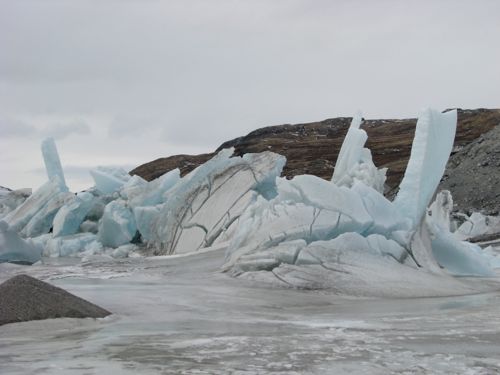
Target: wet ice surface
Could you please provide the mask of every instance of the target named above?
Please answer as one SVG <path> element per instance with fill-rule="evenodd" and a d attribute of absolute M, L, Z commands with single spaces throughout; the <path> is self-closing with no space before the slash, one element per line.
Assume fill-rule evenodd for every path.
<path fill-rule="evenodd" d="M 218 272 L 223 256 L 221 250 L 195 256 L 151 259 L 140 258 L 110 261 L 103 259 L 85 263 L 61 258 L 50 264 L 25 267 L 0 264 L 0 282 L 22 271 L 50 282 L 116 313 L 110 317 L 98 320 L 57 319 L 0 326 L 0 374 L 112 374 L 116 373 L 167 374 L 397 374 L 500 374 L 500 292 L 457 297 L 416 299 L 378 300 L 340 297 L 327 292 L 291 290 L 257 286 L 244 280 L 234 279 Z"/>

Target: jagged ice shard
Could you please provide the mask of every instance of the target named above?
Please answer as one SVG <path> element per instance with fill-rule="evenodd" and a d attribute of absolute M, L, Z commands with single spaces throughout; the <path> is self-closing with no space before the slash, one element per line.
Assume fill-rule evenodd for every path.
<path fill-rule="evenodd" d="M 442 175 L 452 147 L 456 128 L 456 111 L 442 113 L 427 109 L 419 118 L 407 171 L 395 202 L 390 202 L 380 192 L 380 184 L 375 183 L 385 172 L 378 171 L 363 147 L 366 141 L 366 133 L 360 129 L 361 118 L 354 118 L 343 145 L 330 184 L 314 176 L 297 176 L 291 180 L 277 179 L 277 196 L 269 200 L 260 197 L 243 213 L 226 255 L 226 262 L 223 269 L 236 276 L 259 280 L 272 280 L 278 284 L 308 288 L 327 287 L 358 293 L 367 293 L 415 295 L 432 294 L 430 280 L 453 288 L 454 281 L 441 267 L 445 267 L 451 274 L 491 276 L 491 267 L 481 253 L 468 246 L 450 242 L 443 228 L 430 226 L 425 220 L 426 211 Z M 371 283 L 390 284 L 399 280 L 406 280 L 397 291 L 395 285 L 374 291 Z M 361 175 L 356 172 L 363 163 L 376 172 Z M 446 213 L 435 213 L 443 221 Z M 376 178 L 362 178 L 366 176 L 376 176 Z"/>
<path fill-rule="evenodd" d="M 384 186 L 387 168 L 377 169 L 372 160 L 371 151 L 364 146 L 368 137 L 366 132 L 360 128 L 363 120 L 359 113 L 353 118 L 339 153 L 331 181 L 339 186 L 343 186 L 352 187 L 356 181 L 360 181 L 381 193 L 384 193 Z"/>
<path fill-rule="evenodd" d="M 399 191 L 393 203 L 398 211 L 411 220 L 415 227 L 420 223 L 442 177 L 450 154 L 452 149 L 456 130 L 457 116 L 456 110 L 443 113 L 429 109 L 421 113 L 418 120 L 410 157 Z"/>
<path fill-rule="evenodd" d="M 55 179 L 59 181 L 61 185 L 62 190 L 67 190 L 65 179 L 61 163 L 59 157 L 54 139 L 50 137 L 42 141 L 41 148 L 44 160 L 47 175 L 49 180 L 53 180 Z"/>
<path fill-rule="evenodd" d="M 166 201 L 159 209 L 154 221 L 148 218 L 152 226 L 150 243 L 159 254 L 170 254 L 187 252 L 214 245 L 228 236 L 239 217 L 256 198 L 260 194 L 265 194 L 274 191 L 275 177 L 279 175 L 286 161 L 284 157 L 270 152 L 265 152 L 257 154 L 246 154 L 242 157 L 231 157 L 234 149 L 225 149 L 206 163 L 197 168 L 178 182 L 167 194 Z"/>
<path fill-rule="evenodd" d="M 292 180 L 279 177 L 286 161 L 283 156 L 269 152 L 232 157 L 233 149 L 225 149 L 184 177 L 175 169 L 152 181 L 130 175 L 121 168 L 98 167 L 90 172 L 95 181 L 95 187 L 76 195 L 68 191 L 54 141 L 45 139 L 42 148 L 49 180 L 24 201 L 4 192 L 2 196 L 2 243 L 16 244 L 19 252 L 3 251 L 2 261 L 36 261 L 41 255 L 53 257 L 102 254 L 117 257 L 133 256 L 137 249 L 148 255 L 167 255 L 193 252 L 210 247 L 228 248 L 222 270 L 238 277 L 301 288 L 331 288 L 343 293 L 370 295 L 413 296 L 472 292 L 450 275 L 491 276 L 492 268 L 500 267 L 500 261 L 471 243 L 459 241 L 462 232 L 477 233 L 469 228 L 457 233 L 450 232 L 451 196 L 445 191 L 426 212 L 443 172 L 452 147 L 456 123 L 456 111 L 441 113 L 427 109 L 418 120 L 410 161 L 394 203 L 383 196 L 386 169 L 376 168 L 369 150 L 364 147 L 367 140 L 360 116 L 354 117 L 340 151 L 331 182 L 312 175 L 295 176 Z M 471 216 L 469 226 L 480 219 Z"/>

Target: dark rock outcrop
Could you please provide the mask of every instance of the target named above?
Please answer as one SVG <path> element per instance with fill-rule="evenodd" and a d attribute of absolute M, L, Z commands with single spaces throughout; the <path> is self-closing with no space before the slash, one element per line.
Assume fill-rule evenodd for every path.
<path fill-rule="evenodd" d="M 19 275 L 9 279 L 0 285 L 0 326 L 6 324 L 11 323 L 64 317 L 73 318 L 99 318 L 107 316 L 112 313 L 85 300 L 71 294 L 62 289 L 26 275 Z"/>
<path fill-rule="evenodd" d="M 463 212 L 472 211 L 482 211 L 487 214 L 496 215 L 500 213 L 500 126 L 496 126 L 465 146 L 456 148 L 451 156 L 447 165 L 446 172 L 440 185 L 440 189 L 446 189 L 452 191 L 456 209 Z"/>
<path fill-rule="evenodd" d="M 235 156 L 253 152 L 272 151 L 287 157 L 287 163 L 282 174 L 288 178 L 302 174 L 313 174 L 325 179 L 330 179 L 342 143 L 352 118 L 342 117 L 304 124 L 271 126 L 255 130 L 247 135 L 223 143 L 215 152 L 228 147 L 235 147 Z M 404 174 L 409 157 L 415 130 L 416 119 L 366 120 L 362 126 L 368 133 L 367 147 L 371 149 L 375 165 L 388 168 L 386 193 L 389 197 L 394 195 Z M 486 109 L 464 110 L 458 109 L 458 124 L 454 149 L 459 150 L 500 124 L 500 109 Z M 213 156 L 212 153 L 193 156 L 181 155 L 162 158 L 140 166 L 129 172 L 149 180 L 153 179 L 174 168 L 180 167 L 182 176 Z M 462 178 L 458 169 L 450 169 L 445 173 L 450 179 L 453 173 L 458 181 Z M 469 174 L 478 172 L 482 167 L 477 165 Z M 493 193 L 498 191 L 498 185 L 489 187 Z M 456 188 L 449 186 L 454 196 Z M 463 203 L 460 207 L 473 208 Z M 462 198 L 458 197 L 454 199 L 459 203 Z M 500 204 L 500 196 L 495 201 Z M 482 207 L 472 207 L 477 210 Z"/>

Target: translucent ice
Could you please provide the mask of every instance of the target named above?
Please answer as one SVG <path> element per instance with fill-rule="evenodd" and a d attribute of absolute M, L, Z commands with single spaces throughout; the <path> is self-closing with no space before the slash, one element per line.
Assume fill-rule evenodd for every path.
<path fill-rule="evenodd" d="M 53 138 L 49 137 L 42 141 L 41 147 L 46 169 L 47 175 L 49 180 L 55 180 L 59 181 L 62 190 L 67 190 L 65 179 L 63 171 L 57 150 L 55 142 Z"/>
<path fill-rule="evenodd" d="M 359 114 L 353 118 L 339 153 L 331 181 L 340 186 L 352 187 L 356 181 L 361 182 L 369 186 L 382 193 L 384 192 L 384 186 L 387 168 L 381 169 L 377 169 L 372 160 L 371 151 L 364 147 L 367 137 L 366 132 L 360 128 L 362 121 L 361 115 Z"/>
<path fill-rule="evenodd" d="M 111 247 L 115 248 L 130 242 L 136 234 L 137 228 L 133 213 L 127 205 L 125 201 L 121 200 L 115 200 L 106 205 L 103 215 L 99 223 L 98 236 L 99 241 L 105 246 Z"/>
<path fill-rule="evenodd" d="M 143 242 L 151 241 L 154 237 L 153 231 L 154 227 L 154 223 L 157 221 L 162 207 L 160 204 L 156 206 L 145 206 L 135 207 L 133 210 L 134 217 L 137 225 L 137 228 L 141 234 Z"/>
<path fill-rule="evenodd" d="M 96 188 L 103 194 L 111 194 L 119 189 L 132 177 L 122 168 L 107 167 L 101 166 L 94 169 L 90 170 L 90 174 L 94 180 Z"/>
<path fill-rule="evenodd" d="M 145 184 L 141 184 L 140 188 L 133 191 L 128 190 L 126 193 L 126 197 L 128 200 L 131 207 L 148 206 L 153 206 L 165 202 L 165 194 L 176 184 L 180 181 L 180 173 L 179 169 L 174 169 L 155 179 Z"/>
<path fill-rule="evenodd" d="M 7 223 L 0 220 L 0 262 L 14 262 L 27 263 L 31 264 L 37 262 L 41 257 L 41 248 L 37 246 L 30 240 L 21 239 L 15 231 L 9 228 Z"/>
<path fill-rule="evenodd" d="M 98 240 L 96 235 L 91 233 L 79 233 L 71 235 L 49 239 L 47 242 L 43 252 L 44 256 L 53 257 L 77 256 L 81 253 L 92 254 L 101 253 L 103 249 L 102 245 Z"/>
<path fill-rule="evenodd" d="M 453 233 L 457 239 L 464 240 L 480 236 L 492 234 L 500 233 L 500 216 L 488 216 L 477 212 L 473 212 L 459 228 Z"/>
<path fill-rule="evenodd" d="M 71 193 L 66 193 L 56 178 L 48 181 L 38 189 L 13 211 L 6 215 L 4 219 L 9 225 L 10 229 L 20 232 L 29 225 L 31 229 L 25 231 L 27 235 L 35 236 L 43 233 L 39 233 L 41 229 L 48 231 L 52 225 L 52 220 L 56 212 L 51 209 L 47 212 L 46 207 L 50 202 L 55 203 L 60 202 L 62 207 L 63 202 L 57 200 L 61 195 L 66 196 Z"/>
<path fill-rule="evenodd" d="M 35 237 L 49 232 L 53 225 L 53 220 L 59 209 L 71 201 L 75 197 L 72 193 L 65 191 L 66 192 L 61 192 L 55 195 L 41 208 L 38 211 L 30 220 L 27 225 L 19 232 L 26 237 Z"/>
<path fill-rule="evenodd" d="M 429 208 L 429 212 L 423 225 L 427 225 L 431 234 L 430 238 L 433 255 L 440 265 L 446 268 L 446 270 L 455 275 L 464 276 L 493 276 L 493 271 L 488 258 L 483 252 L 479 246 L 466 242 L 462 242 L 450 232 L 450 213 L 453 208 L 453 201 L 449 191 L 442 191 L 437 195 L 436 199 Z"/>
<path fill-rule="evenodd" d="M 79 229 L 86 216 L 93 206 L 94 196 L 88 192 L 82 192 L 72 197 L 71 201 L 61 207 L 55 216 L 53 222 L 53 236 L 56 237 L 68 235 L 76 233 Z"/>
<path fill-rule="evenodd" d="M 12 190 L 0 187 L 0 219 L 7 215 L 7 214 L 11 212 L 21 205 L 31 194 L 31 189 L 24 189 Z"/>
<path fill-rule="evenodd" d="M 415 227 L 419 225 L 440 181 L 453 146 L 455 134 L 457 118 L 456 110 L 443 113 L 434 110 L 428 109 L 421 114 L 418 120 L 415 135 L 412 146 L 410 159 L 397 196 L 394 201 L 397 210 L 410 219 Z"/>
<path fill-rule="evenodd" d="M 308 278 L 309 271 L 301 268 L 308 266 L 321 266 L 333 272 L 355 272 L 357 277 L 362 278 L 362 270 L 374 268 L 366 262 L 378 263 L 380 267 L 392 267 L 396 264 L 442 278 L 448 277 L 442 267 L 452 274 L 461 275 L 490 276 L 492 271 L 488 261 L 476 246 L 455 240 L 450 231 L 451 196 L 445 192 L 440 194 L 430 210 L 432 214 L 424 220 L 427 207 L 440 180 L 452 147 L 456 123 L 456 112 L 442 113 L 429 110 L 419 119 L 409 164 L 399 193 L 394 203 L 386 199 L 377 189 L 377 185 L 361 178 L 355 178 L 351 172 L 367 160 L 362 157 L 366 134 L 359 129 L 360 119 L 354 119 L 340 153 L 332 184 L 313 176 L 297 176 L 291 180 L 277 179 L 277 195 L 271 199 L 257 198 L 238 220 L 238 226 L 226 254 L 226 262 L 223 269 L 239 274 L 247 272 L 272 271 L 283 282 L 283 275 L 289 275 L 290 268 L 283 274 L 282 264 L 293 266 L 293 283 L 302 277 Z M 286 246 L 285 258 L 279 258 L 277 248 L 286 243 L 299 243 L 305 241 L 300 247 Z M 405 274 L 404 267 L 395 273 Z"/>

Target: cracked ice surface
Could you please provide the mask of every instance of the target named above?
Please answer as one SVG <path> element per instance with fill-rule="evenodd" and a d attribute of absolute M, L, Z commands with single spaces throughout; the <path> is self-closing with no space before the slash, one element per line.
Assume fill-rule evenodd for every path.
<path fill-rule="evenodd" d="M 170 254 L 188 252 L 210 246 L 220 240 L 249 205 L 256 198 L 258 190 L 273 189 L 275 177 L 279 175 L 285 163 L 285 157 L 269 152 L 265 152 L 257 154 L 247 154 L 242 157 L 230 157 L 234 150 L 228 149 L 222 151 L 212 159 L 197 168 L 177 183 L 168 193 L 165 203 L 161 206 L 159 213 L 153 221 L 152 240 L 149 244 L 154 246 L 157 253 L 162 254 Z"/>
<path fill-rule="evenodd" d="M 243 214 L 227 252 L 223 269 L 233 275 L 249 279 L 269 281 L 283 285 L 305 288 L 332 288 L 342 292 L 372 295 L 421 295 L 432 284 L 444 286 L 444 290 L 460 283 L 448 274 L 461 275 L 492 276 L 495 263 L 488 259 L 478 246 L 456 240 L 449 230 L 449 207 L 445 210 L 444 197 L 434 205 L 433 219 L 424 220 L 427 208 L 441 177 L 453 145 L 456 123 L 456 110 L 444 114 L 428 109 L 419 118 L 409 163 L 396 200 L 390 203 L 378 190 L 377 178 L 357 178 L 356 174 L 361 165 L 369 165 L 370 176 L 385 176 L 385 170 L 379 173 L 363 147 L 366 141 L 366 133 L 359 128 L 362 119 L 354 118 L 342 146 L 331 184 L 314 176 L 297 176 L 291 180 L 277 179 L 277 195 L 271 199 L 258 198 Z"/>
<path fill-rule="evenodd" d="M 479 247 L 459 240 L 450 230 L 451 197 L 440 194 L 426 216 L 426 210 L 447 160 L 454 135 L 457 114 L 453 111 L 443 114 L 428 109 L 419 119 L 409 164 L 396 202 L 391 202 L 382 195 L 385 171 L 377 169 L 365 144 L 368 135 L 360 128 L 361 117 L 354 117 L 342 147 L 331 182 L 309 175 L 297 176 L 290 181 L 279 177 L 286 158 L 270 152 L 232 157 L 233 149 L 224 150 L 183 178 L 177 168 L 150 182 L 138 176 L 129 176 L 123 169 L 99 167 L 91 171 L 95 181 L 95 187 L 76 195 L 67 191 L 59 157 L 53 140 L 44 141 L 42 147 L 49 181 L 16 208 L 12 208 L 11 193 L 1 193 L 10 206 L 3 220 L 22 237 L 30 237 L 37 248 L 42 246 L 44 256 L 54 257 L 77 256 L 86 259 L 93 256 L 132 257 L 140 251 L 144 254 L 176 255 L 229 244 L 223 269 L 240 278 L 269 281 L 277 285 L 307 288 L 331 288 L 341 293 L 388 296 L 406 296 L 443 294 L 452 289 L 468 293 L 469 289 L 451 276 L 491 276 L 500 263 L 491 251 L 483 252 Z"/>

